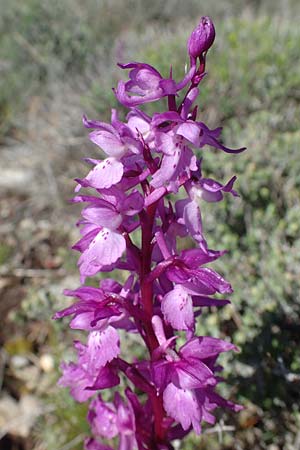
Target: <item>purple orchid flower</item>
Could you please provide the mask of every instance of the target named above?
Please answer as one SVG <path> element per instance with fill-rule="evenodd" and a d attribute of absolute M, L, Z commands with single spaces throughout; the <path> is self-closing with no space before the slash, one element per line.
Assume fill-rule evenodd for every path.
<path fill-rule="evenodd" d="M 104 332 L 95 331 L 91 332 L 89 336 L 87 346 L 78 341 L 75 342 L 75 347 L 78 353 L 78 360 L 77 364 L 72 362 L 68 364 L 63 363 L 61 367 L 63 374 L 59 381 L 60 386 L 70 387 L 70 393 L 78 402 L 83 402 L 94 395 L 94 391 L 100 389 L 111 388 L 119 383 L 119 378 L 114 369 L 108 363 L 114 359 L 120 353 L 119 342 L 119 337 L 116 331 L 113 327 L 108 327 Z M 98 358 L 98 352 L 101 352 L 101 358 Z"/>
<path fill-rule="evenodd" d="M 91 402 L 89 411 L 88 418 L 93 434 L 97 438 L 105 438 L 109 439 L 118 437 L 119 441 L 118 450 L 137 450 L 144 448 L 143 441 L 147 440 L 149 445 L 151 445 L 151 410 L 148 403 L 142 405 L 137 396 L 128 388 L 125 390 L 126 400 L 125 402 L 117 392 L 112 402 L 104 402 L 100 394 Z"/>
<path fill-rule="evenodd" d="M 170 111 L 162 114 L 155 114 L 152 121 L 152 125 L 156 130 L 155 137 L 156 149 L 163 154 L 160 168 L 154 173 L 151 185 L 157 189 L 167 182 L 173 182 L 185 173 L 190 177 L 192 171 L 198 171 L 196 159 L 190 147 L 194 146 L 201 149 L 204 145 L 209 145 L 228 153 L 239 153 L 245 150 L 245 148 L 236 149 L 236 150 L 225 147 L 218 139 L 222 128 L 211 130 L 201 122 L 197 122 L 190 120 L 185 120 L 176 112 Z"/>
<path fill-rule="evenodd" d="M 88 128 L 94 128 L 94 131 L 90 133 L 90 140 L 104 151 L 109 157 L 102 161 L 94 160 L 90 160 L 95 166 L 84 179 L 78 180 L 79 186 L 90 186 L 99 189 L 109 188 L 119 182 L 122 178 L 128 157 L 134 155 L 139 155 L 142 150 L 141 142 L 137 138 L 136 134 L 127 126 L 119 121 L 116 111 L 112 109 L 112 125 L 97 121 L 90 121 L 84 115 L 83 120 L 84 125 Z"/>
<path fill-rule="evenodd" d="M 141 195 L 138 191 L 134 191 L 128 196 L 118 189 L 114 188 L 109 193 L 102 191 L 102 199 L 85 196 L 81 196 L 75 197 L 74 202 L 90 202 L 90 205 L 85 208 L 82 213 L 84 220 L 79 223 L 84 226 L 81 231 L 83 238 L 72 247 L 82 253 L 78 263 L 82 278 L 93 275 L 105 267 L 109 267 L 121 257 L 126 248 L 126 241 L 119 226 L 123 223 L 123 228 L 130 225 L 132 216 L 136 215 L 142 208 L 144 201 Z"/>
<path fill-rule="evenodd" d="M 100 284 L 100 288 L 90 287 L 82 287 L 75 290 L 64 290 L 65 295 L 79 298 L 79 301 L 68 307 L 58 312 L 54 315 L 54 319 L 58 319 L 70 315 L 74 315 L 70 325 L 71 329 L 78 329 L 90 331 L 97 330 L 104 330 L 110 325 L 115 328 L 124 329 L 128 331 L 137 331 L 126 308 L 126 301 L 129 300 L 129 290 L 132 283 L 132 277 L 129 277 L 123 288 L 117 283 L 111 283 L 112 280 L 103 280 Z M 104 285 L 106 289 L 101 288 Z"/>
<path fill-rule="evenodd" d="M 84 205 L 79 223 L 81 239 L 72 247 L 81 253 L 78 263 L 82 285 L 78 289 L 65 291 L 66 296 L 75 298 L 75 302 L 55 314 L 55 319 L 71 316 L 70 328 L 88 332 L 86 344 L 76 341 L 77 362 L 62 363 L 59 384 L 70 389 L 71 395 L 79 402 L 91 401 L 88 416 L 92 436 L 85 440 L 85 450 L 112 450 L 106 440 L 118 440 L 118 450 L 174 450 L 173 439 L 183 440 L 190 431 L 200 434 L 202 421 L 213 425 L 216 419 L 212 413 L 218 407 L 239 411 L 241 407 L 221 397 L 217 392 L 222 367 L 216 363 L 220 353 L 236 350 L 235 346 L 225 340 L 195 334 L 197 319 L 205 307 L 227 305 L 229 300 L 214 295 L 232 293 L 232 285 L 209 265 L 226 253 L 208 247 L 202 224 L 201 201 L 220 202 L 226 192 L 235 197 L 239 194 L 234 190 L 235 175 L 225 184 L 202 175 L 199 153 L 207 145 L 229 154 L 242 152 L 246 148 L 230 149 L 220 141 L 221 127 L 211 129 L 197 118 L 198 85 L 205 75 L 206 55 L 215 38 L 214 26 L 210 18 L 204 16 L 189 38 L 190 69 L 178 84 L 171 75 L 165 79 L 153 66 L 135 62 L 118 66 L 130 70 L 128 82 L 119 81 L 115 94 L 120 103 L 130 109 L 124 121 L 120 120 L 116 110 L 112 110 L 110 124 L 83 118 L 84 126 L 91 130 L 89 138 L 105 153 L 105 160 L 86 159 L 93 167 L 85 177 L 77 180 L 76 192 L 87 187 L 89 194 L 76 195 L 72 201 Z M 160 100 L 167 97 L 168 110 L 151 116 L 137 107 L 142 104 Z M 120 342 L 126 340 L 129 332 L 143 348 L 131 361 Z M 84 286 L 85 278 L 95 276 L 100 272 L 111 272 L 111 278 L 104 278 L 94 286 Z M 187 238 L 193 241 L 191 248 L 182 249 L 181 243 Z M 178 336 L 184 342 L 176 348 Z M 107 393 L 101 397 L 100 392 L 105 389 Z"/>
<path fill-rule="evenodd" d="M 110 439 L 117 436 L 119 437 L 119 443 L 118 450 L 138 450 L 138 446 L 136 438 L 136 427 L 134 410 L 129 400 L 126 405 L 118 393 L 116 394 L 113 403 L 103 402 L 102 398 L 99 396 L 91 402 L 88 418 L 94 436 L 108 438 Z"/>
<path fill-rule="evenodd" d="M 235 346 L 225 341 L 218 339 L 207 337 L 198 337 L 192 339 L 181 347 L 178 353 L 171 348 L 175 342 L 171 340 L 167 341 L 164 335 L 163 326 L 161 320 L 158 316 L 154 316 L 152 320 L 160 345 L 155 353 L 157 357 L 160 353 L 160 358 L 152 364 L 152 371 L 155 384 L 159 390 L 163 392 L 164 407 L 169 416 L 181 424 L 183 430 L 187 430 L 192 426 L 197 435 L 202 431 L 200 425 L 201 419 L 210 423 L 214 423 L 215 419 L 209 414 L 209 410 L 214 408 L 207 408 L 207 403 L 209 402 L 211 389 L 218 383 L 218 379 L 214 375 L 213 366 L 210 361 L 215 360 L 220 353 L 236 349 Z M 229 403 L 225 405 L 239 411 L 240 406 Z M 218 404 L 216 401 L 215 408 Z"/>
<path fill-rule="evenodd" d="M 127 107 L 134 107 L 144 103 L 156 101 L 166 96 L 175 95 L 179 90 L 183 89 L 192 78 L 195 72 L 195 66 L 192 66 L 190 70 L 183 79 L 182 81 L 177 84 L 172 78 L 172 73 L 168 79 L 164 79 L 156 69 L 150 65 L 137 62 L 133 62 L 126 64 L 117 64 L 123 69 L 130 69 L 129 76 L 130 80 L 125 83 L 123 81 L 119 81 L 115 94 L 120 103 Z M 136 95 L 128 95 L 130 94 L 138 94 Z"/>

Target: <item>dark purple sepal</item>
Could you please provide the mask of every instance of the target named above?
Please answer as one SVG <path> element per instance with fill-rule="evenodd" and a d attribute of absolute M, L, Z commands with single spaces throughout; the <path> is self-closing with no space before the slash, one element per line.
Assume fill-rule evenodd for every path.
<path fill-rule="evenodd" d="M 107 365 L 101 368 L 100 369 L 98 374 L 92 386 L 88 386 L 84 389 L 89 390 L 99 390 L 104 389 L 111 388 L 118 385 L 120 383 L 120 379 L 118 375 L 116 373 L 116 369 L 111 367 L 111 365 L 107 364 Z"/>

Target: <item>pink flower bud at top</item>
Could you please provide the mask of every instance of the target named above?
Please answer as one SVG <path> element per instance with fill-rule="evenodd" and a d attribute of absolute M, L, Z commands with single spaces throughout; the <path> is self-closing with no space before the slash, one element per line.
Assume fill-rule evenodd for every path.
<path fill-rule="evenodd" d="M 210 17 L 205 16 L 201 18 L 200 22 L 197 26 L 192 32 L 188 41 L 188 51 L 190 56 L 194 58 L 199 57 L 211 47 L 214 41 L 215 37 L 215 29 L 212 21 Z"/>

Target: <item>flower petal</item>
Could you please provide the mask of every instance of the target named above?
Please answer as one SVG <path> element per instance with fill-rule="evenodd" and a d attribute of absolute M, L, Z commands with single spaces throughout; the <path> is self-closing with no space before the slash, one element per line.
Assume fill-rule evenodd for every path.
<path fill-rule="evenodd" d="M 88 400 L 95 393 L 90 391 L 86 390 L 86 387 L 94 380 L 81 366 L 74 363 L 61 363 L 61 369 L 63 373 L 62 377 L 59 379 L 58 384 L 64 387 L 70 387 L 70 392 L 74 399 L 80 402 L 84 402 Z"/>
<path fill-rule="evenodd" d="M 166 294 L 163 299 L 161 305 L 161 309 L 164 316 L 165 321 L 171 325 L 174 329 L 179 330 L 190 330 L 194 329 L 194 322 L 193 305 L 192 298 L 185 290 L 181 285 L 176 285 L 174 289 Z"/>
<path fill-rule="evenodd" d="M 202 360 L 204 359 L 218 356 L 221 352 L 225 352 L 236 349 L 234 345 L 229 342 L 219 339 L 211 337 L 205 336 L 203 337 L 196 337 L 189 341 L 180 349 L 180 353 L 183 357 L 187 359 L 192 358 L 198 358 Z"/>
<path fill-rule="evenodd" d="M 88 247 L 83 253 L 79 259 L 78 263 L 79 265 L 81 276 L 90 276 L 95 274 L 103 267 L 115 263 L 122 255 L 125 250 L 126 246 L 125 238 L 119 233 L 110 230 L 104 227 L 93 240 Z"/>
<path fill-rule="evenodd" d="M 106 207 L 99 206 L 95 203 L 83 209 L 82 214 L 83 217 L 90 222 L 101 227 L 105 227 L 114 230 L 118 228 L 122 222 L 122 217 L 119 212 L 115 210 L 110 204 Z"/>
<path fill-rule="evenodd" d="M 127 150 L 126 147 L 119 137 L 119 136 L 110 132 L 103 130 L 94 130 L 89 136 L 91 141 L 100 147 L 108 156 L 120 158 L 125 154 Z"/>
<path fill-rule="evenodd" d="M 201 411 L 198 405 L 197 400 L 191 390 L 180 389 L 176 387 L 173 383 L 170 383 L 165 390 L 163 396 L 164 407 L 168 415 L 180 423 L 183 429 L 186 430 L 192 425 L 196 434 L 200 434 L 201 430 L 200 422 L 201 420 Z"/>
<path fill-rule="evenodd" d="M 88 183 L 88 185 L 97 189 L 102 189 L 109 188 L 114 185 L 118 183 L 121 179 L 123 175 L 124 169 L 123 164 L 119 161 L 112 157 L 111 158 L 107 158 L 95 166 L 89 173 L 84 180 Z"/>
<path fill-rule="evenodd" d="M 118 332 L 112 326 L 108 326 L 104 331 L 92 331 L 89 335 L 87 346 L 87 358 L 88 368 L 89 372 L 94 373 L 113 359 L 120 353 L 120 345 Z"/>
<path fill-rule="evenodd" d="M 93 434 L 97 436 L 102 436 L 110 439 L 114 437 L 118 434 L 118 428 L 116 424 L 116 410 L 113 404 L 106 402 L 102 401 L 100 396 L 91 402 L 90 409 L 88 415 L 88 419 L 91 425 Z"/>

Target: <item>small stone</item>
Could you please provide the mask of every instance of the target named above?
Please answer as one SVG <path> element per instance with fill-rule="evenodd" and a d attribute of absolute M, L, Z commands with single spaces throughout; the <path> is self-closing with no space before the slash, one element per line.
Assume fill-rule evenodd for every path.
<path fill-rule="evenodd" d="M 9 396 L 5 396 L 0 399 L 0 427 L 3 436 L 8 433 L 15 436 L 26 438 L 30 435 L 30 431 L 36 420 L 42 411 L 40 402 L 32 395 L 23 395 L 19 402 L 18 402 Z"/>
<path fill-rule="evenodd" d="M 26 357 L 19 355 L 13 355 L 10 360 L 11 366 L 15 369 L 21 369 L 27 366 L 29 363 L 28 359 Z"/>
<path fill-rule="evenodd" d="M 40 358 L 39 363 L 42 370 L 47 373 L 52 371 L 54 368 L 54 361 L 53 357 L 49 354 L 43 354 Z"/>

